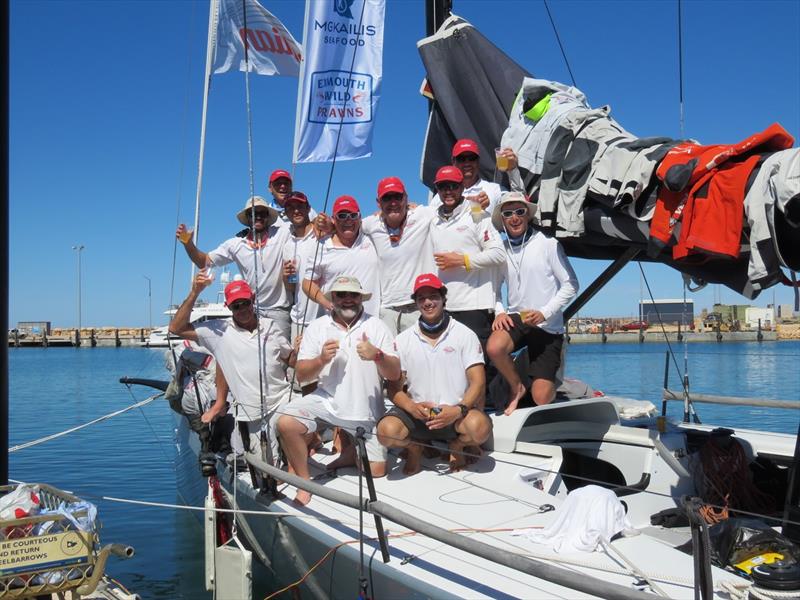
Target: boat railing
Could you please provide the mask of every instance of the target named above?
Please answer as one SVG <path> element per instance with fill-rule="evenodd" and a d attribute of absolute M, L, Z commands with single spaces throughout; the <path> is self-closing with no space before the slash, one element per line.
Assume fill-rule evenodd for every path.
<path fill-rule="evenodd" d="M 794 401 L 753 398 L 714 395 L 693 393 L 689 393 L 689 401 L 693 403 L 701 403 L 716 404 L 738 406 L 749 406 L 765 408 L 800 409 L 800 402 Z M 685 402 L 685 396 L 683 391 L 664 389 L 662 396 L 663 401 L 676 401 Z"/>

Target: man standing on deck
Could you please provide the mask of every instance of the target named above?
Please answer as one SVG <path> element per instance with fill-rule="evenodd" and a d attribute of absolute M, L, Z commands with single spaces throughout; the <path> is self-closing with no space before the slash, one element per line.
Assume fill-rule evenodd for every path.
<path fill-rule="evenodd" d="M 344 195 L 336 199 L 333 206 L 333 220 L 334 234 L 322 242 L 316 263 L 309 259 L 302 280 L 303 290 L 312 301 L 317 303 L 328 312 L 334 307 L 327 293 L 333 281 L 342 274 L 357 278 L 366 289 L 377 290 L 363 303 L 366 313 L 378 317 L 381 302 L 379 268 L 378 258 L 372 243 L 363 233 L 361 226 L 361 213 L 357 201 L 351 196 Z"/>
<path fill-rule="evenodd" d="M 508 236 L 505 244 L 506 258 L 502 273 L 508 287 L 508 310 L 499 305 L 486 351 L 493 363 L 509 384 L 510 396 L 505 415 L 512 414 L 526 390 L 510 357 L 511 352 L 527 347 L 530 364 L 528 372 L 532 380 L 531 395 L 536 405 L 551 403 L 555 396 L 555 380 L 561 364 L 564 328 L 562 311 L 578 292 L 577 278 L 559 241 L 534 229 L 532 222 L 536 208 L 521 192 L 509 192 L 504 194 L 492 217 L 493 225 Z"/>
<path fill-rule="evenodd" d="M 250 227 L 246 237 L 234 237 L 227 240 L 214 250 L 207 253 L 197 249 L 183 224 L 179 225 L 176 234 L 193 263 L 199 268 L 216 267 L 235 262 L 250 288 L 257 291 L 257 304 L 260 315 L 270 317 L 286 338 L 290 337 L 290 296 L 283 281 L 283 249 L 291 234 L 289 227 L 280 225 L 277 212 L 261 196 L 253 196 L 236 215 L 239 222 Z"/>
<path fill-rule="evenodd" d="M 229 389 L 235 400 L 235 416 L 244 451 L 254 452 L 259 448 L 261 431 L 267 431 L 273 457 L 277 456 L 276 428 L 278 410 L 288 402 L 290 386 L 285 376 L 286 366 L 294 366 L 297 354 L 281 331 L 271 319 L 257 316 L 254 309 L 254 293 L 245 281 L 230 282 L 225 289 L 225 303 L 233 315 L 229 318 L 209 320 L 193 326 L 189 320 L 192 309 L 200 293 L 213 281 L 202 272 L 196 276 L 189 294 L 177 311 L 169 326 L 170 332 L 178 337 L 198 343 L 209 351 L 225 374 L 224 378 L 217 377 L 217 401 L 210 411 L 216 416 L 225 412 L 225 401 Z"/>
<path fill-rule="evenodd" d="M 436 275 L 429 273 L 416 277 L 412 297 L 421 314 L 418 324 L 398 335 L 395 342 L 405 380 L 389 383 L 390 396 L 395 405 L 378 424 L 378 438 L 381 444 L 390 448 L 407 448 L 405 474 L 409 476 L 419 471 L 423 447 L 416 442 L 428 443 L 433 440 L 449 441 L 451 470 L 458 471 L 465 465 L 464 448 L 469 445 L 476 448 L 488 439 L 492 428 L 490 419 L 479 407 L 483 404 L 486 384 L 483 352 L 477 336 L 465 326 L 449 316 L 445 310 L 447 289 Z"/>
<path fill-rule="evenodd" d="M 307 266 L 319 252 L 317 251 L 318 241 L 310 220 L 310 207 L 307 196 L 301 192 L 293 192 L 286 200 L 284 206 L 284 213 L 290 224 L 291 236 L 284 247 L 283 256 L 284 263 L 283 270 L 284 282 L 289 293 L 293 298 L 290 312 L 291 324 L 291 340 L 295 339 L 302 329 L 318 316 L 320 307 L 317 303 L 309 301 L 299 282 L 300 274 L 304 273 Z"/>
<path fill-rule="evenodd" d="M 496 299 L 495 283 L 498 276 L 498 269 L 506 261 L 502 243 L 487 214 L 483 211 L 473 212 L 463 196 L 464 186 L 461 171 L 453 166 L 444 166 L 437 172 L 435 184 L 442 202 L 432 223 L 430 233 L 439 277 L 448 288 L 448 311 L 451 316 L 471 329 L 478 337 L 484 349 L 491 333 Z"/>
<path fill-rule="evenodd" d="M 408 197 L 403 183 L 398 177 L 387 177 L 378 182 L 377 199 L 380 210 L 379 214 L 363 218 L 362 231 L 373 243 L 378 256 L 381 294 L 380 317 L 394 335 L 416 324 L 419 314 L 415 303 L 408 298 L 416 275 L 434 270 L 433 249 L 430 238 L 430 224 L 435 214 L 434 210 L 426 206 L 408 207 Z"/>
<path fill-rule="evenodd" d="M 499 184 L 487 181 L 480 177 L 479 148 L 475 141 L 465 138 L 457 141 L 454 145 L 452 151 L 452 164 L 460 170 L 463 176 L 464 194 L 465 200 L 479 204 L 484 211 L 491 215 L 494 207 L 499 201 L 502 190 Z M 437 194 L 430 201 L 431 208 L 437 209 L 442 203 L 441 194 Z"/>
<path fill-rule="evenodd" d="M 395 353 L 390 332 L 379 319 L 366 313 L 363 304 L 371 296 L 354 276 L 338 276 L 325 296 L 332 306 L 331 313 L 314 320 L 306 330 L 302 340 L 296 368 L 297 375 L 301 383 L 318 379 L 318 386 L 314 392 L 292 402 L 278 421 L 278 432 L 291 469 L 300 477 L 309 480 L 307 434 L 316 432 L 319 421 L 336 426 L 353 436 L 360 425 L 367 432 L 366 447 L 372 475 L 378 477 L 385 475 L 385 450 L 378 442 L 373 431 L 375 424 L 385 411 L 381 379 L 394 380 L 400 378 L 400 362 Z M 337 468 L 355 464 L 355 447 L 350 443 L 328 468 Z M 294 501 L 305 506 L 310 500 L 312 495 L 299 489 Z"/>

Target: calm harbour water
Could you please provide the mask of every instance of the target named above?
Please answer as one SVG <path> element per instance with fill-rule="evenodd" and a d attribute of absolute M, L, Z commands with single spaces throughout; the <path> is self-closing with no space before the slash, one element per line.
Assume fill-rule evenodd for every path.
<path fill-rule="evenodd" d="M 26 481 L 42 481 L 73 492 L 97 504 L 103 525 L 101 541 L 131 544 L 137 555 L 129 561 L 111 560 L 108 570 L 117 579 L 144 598 L 207 598 L 203 585 L 202 529 L 198 519 L 187 511 L 131 505 L 99 499 L 104 496 L 179 504 L 184 504 L 176 485 L 172 413 L 162 398 L 149 405 L 44 444 L 15 452 L 10 456 L 11 478 Z M 151 393 L 145 388 L 128 389 L 117 381 L 122 376 L 164 379 L 163 350 L 137 348 L 51 349 L 10 349 L 10 436 L 12 446 L 72 427 L 144 399 Z M 694 392 L 800 401 L 800 341 L 763 343 L 692 344 L 688 347 L 691 388 Z M 567 375 L 584 380 L 605 393 L 650 400 L 660 406 L 666 344 L 592 344 L 569 346 Z M 800 415 L 797 411 L 697 405 L 703 423 L 796 433 Z M 682 405 L 671 402 L 669 416 L 678 419 L 682 414 Z M 683 345 L 673 346 L 679 366 L 683 370 Z M 679 388 L 679 376 L 672 365 L 670 375 L 671 388 Z"/>

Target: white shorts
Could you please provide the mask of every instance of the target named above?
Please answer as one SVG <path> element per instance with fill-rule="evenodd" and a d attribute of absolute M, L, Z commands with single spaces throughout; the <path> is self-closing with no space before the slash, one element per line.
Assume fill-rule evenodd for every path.
<path fill-rule="evenodd" d="M 316 432 L 320 423 L 340 427 L 354 437 L 358 426 L 365 428 L 366 448 L 369 462 L 385 462 L 387 457 L 387 450 L 378 441 L 375 429 L 376 423 L 372 421 L 357 421 L 340 419 L 332 414 L 325 406 L 320 396 L 313 393 L 306 396 L 294 399 L 288 404 L 282 407 L 282 414 L 292 416 L 306 426 L 310 433 Z"/>

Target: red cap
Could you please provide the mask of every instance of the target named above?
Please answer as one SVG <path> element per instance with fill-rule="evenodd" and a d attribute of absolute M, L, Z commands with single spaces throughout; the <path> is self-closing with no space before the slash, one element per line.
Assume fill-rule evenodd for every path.
<path fill-rule="evenodd" d="M 454 145 L 452 151 L 452 157 L 454 158 L 465 152 L 471 152 L 479 156 L 480 154 L 478 146 L 476 142 L 470 139 L 465 138 L 457 141 Z"/>
<path fill-rule="evenodd" d="M 442 167 L 436 172 L 435 183 L 450 182 L 461 183 L 463 180 L 463 175 L 460 169 L 454 166 L 448 166 L 450 165 Z"/>
<path fill-rule="evenodd" d="M 426 287 L 439 290 L 446 289 L 442 281 L 435 274 L 429 273 L 418 275 L 415 281 L 413 289 L 413 295 L 420 289 Z"/>
<path fill-rule="evenodd" d="M 288 179 L 291 183 L 292 178 L 289 172 L 285 170 L 278 169 L 278 170 L 273 171 L 269 178 L 269 182 L 270 184 L 277 180 L 277 179 L 284 178 Z"/>
<path fill-rule="evenodd" d="M 403 182 L 397 177 L 387 177 L 379 181 L 377 196 L 380 200 L 386 193 L 396 193 L 405 194 L 406 191 Z"/>
<path fill-rule="evenodd" d="M 308 197 L 303 193 L 298 191 L 294 191 L 284 200 L 284 205 L 290 202 L 297 202 L 309 205 Z"/>
<path fill-rule="evenodd" d="M 227 285 L 224 290 L 225 300 L 226 306 L 228 306 L 237 300 L 244 299 L 251 300 L 253 296 L 253 293 L 249 285 L 244 280 L 236 280 Z"/>
<path fill-rule="evenodd" d="M 336 199 L 333 206 L 333 214 L 335 215 L 344 211 L 355 213 L 360 213 L 360 209 L 356 199 L 348 195 L 343 195 Z"/>

